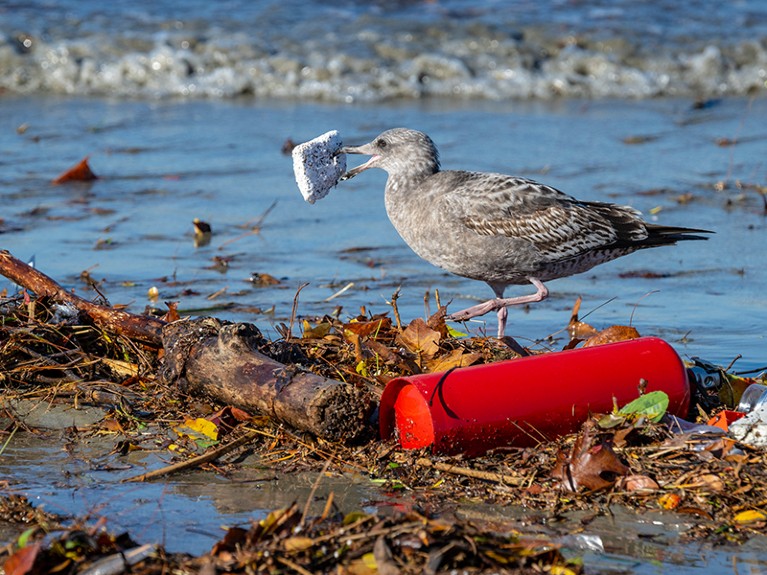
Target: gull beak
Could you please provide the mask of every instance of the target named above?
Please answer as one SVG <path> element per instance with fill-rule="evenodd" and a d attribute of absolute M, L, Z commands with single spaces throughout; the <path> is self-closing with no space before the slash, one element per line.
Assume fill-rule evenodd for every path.
<path fill-rule="evenodd" d="M 360 146 L 346 146 L 341 148 L 338 153 L 371 155 L 372 157 L 365 163 L 346 172 L 339 180 L 344 181 L 352 178 L 368 168 L 375 167 L 375 165 L 380 156 L 373 151 L 371 144 L 367 144 Z"/>

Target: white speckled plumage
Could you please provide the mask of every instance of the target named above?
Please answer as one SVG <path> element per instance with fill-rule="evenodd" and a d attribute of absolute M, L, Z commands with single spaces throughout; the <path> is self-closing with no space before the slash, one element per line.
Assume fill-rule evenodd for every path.
<path fill-rule="evenodd" d="M 423 259 L 454 274 L 487 282 L 495 292 L 496 298 L 453 314 L 449 318 L 460 322 L 493 311 L 498 311 L 499 337 L 503 336 L 507 306 L 543 300 L 549 293 L 543 282 L 584 272 L 599 264 L 644 248 L 673 244 L 680 240 L 707 239 L 699 233 L 710 233 L 705 230 L 647 224 L 634 208 L 607 203 L 580 201 L 556 189 L 528 179 L 495 173 L 441 170 L 437 148 L 425 133 L 397 127 L 382 133 L 371 142 L 362 146 L 342 148 L 342 152 L 371 155 L 366 163 L 347 172 L 346 179 L 375 166 L 389 173 L 384 197 L 388 216 L 403 239 Z M 532 283 L 537 289 L 536 294 L 504 299 L 507 285 Z"/>

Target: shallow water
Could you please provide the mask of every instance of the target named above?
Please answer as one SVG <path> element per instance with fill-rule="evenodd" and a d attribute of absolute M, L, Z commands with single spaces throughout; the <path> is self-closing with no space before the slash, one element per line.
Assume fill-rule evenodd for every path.
<path fill-rule="evenodd" d="M 526 310 L 511 309 L 508 332 L 527 345 L 562 330 L 577 296 L 584 296 L 583 312 L 596 327 L 632 322 L 642 334 L 664 336 L 684 357 L 697 356 L 725 365 L 740 353 L 739 369 L 757 368 L 767 363 L 764 350 L 765 218 L 763 197 L 743 183 L 764 185 L 767 100 L 725 99 L 698 110 L 691 99 L 567 101 L 549 103 L 420 101 L 358 106 L 252 100 L 151 101 L 47 97 L 3 98 L 0 102 L 0 246 L 21 258 L 34 257 L 38 268 L 85 297 L 95 297 L 78 276 L 87 269 L 109 301 L 137 311 L 167 301 L 179 301 L 181 311 L 255 323 L 271 337 L 276 337 L 275 324 L 288 321 L 297 288 L 305 282 L 297 311 L 302 318 L 323 315 L 342 305 L 341 317 L 355 316 L 362 305 L 372 312 L 384 312 L 394 290 L 401 286 L 400 311 L 405 321 L 423 314 L 423 293 L 437 288 L 453 310 L 491 294 L 486 285 L 446 275 L 417 258 L 400 240 L 386 218 L 382 196 L 385 174 L 373 170 L 340 185 L 315 205 L 304 204 L 293 179 L 291 159 L 280 151 L 287 137 L 300 142 L 336 128 L 347 143 L 363 143 L 385 128 L 404 125 L 428 131 L 440 148 L 444 167 L 511 172 L 540 180 L 581 198 L 632 204 L 657 222 L 716 230 L 711 240 L 641 252 L 604 265 L 583 275 L 550 282 L 551 298 Z M 246 521 L 290 500 L 306 497 L 313 478 L 275 479 L 258 468 L 246 470 L 241 484 L 198 473 L 151 485 L 116 485 L 117 479 L 158 461 L 136 459 L 130 471 L 95 469 L 76 453 L 51 452 L 49 442 L 18 435 L 0 460 L 0 473 L 12 477 L 16 488 L 54 512 L 103 514 L 142 540 L 161 540 L 172 550 L 200 551 L 211 545 L 220 525 Z M 673 518 L 658 526 L 627 517 L 617 520 L 620 534 L 654 530 L 653 538 L 618 535 L 608 527 L 594 526 L 608 547 L 606 555 L 587 554 L 587 565 L 614 573 L 653 573 L 671 567 L 690 573 L 735 571 L 746 564 L 755 569 L 767 567 L 767 555 L 756 546 L 717 550 L 682 545 L 674 533 L 685 530 L 683 519 Z M 362 478 L 345 477 L 327 487 L 348 496 L 348 506 L 371 504 L 383 497 Z M 86 155 L 100 179 L 88 184 L 52 185 L 50 180 Z M 196 216 L 211 223 L 214 233 L 210 245 L 195 248 L 191 222 Z M 256 272 L 280 278 L 279 286 L 257 287 L 247 280 Z M 495 330 L 495 318 L 465 326 L 472 333 Z M 151 285 L 161 291 L 158 303 L 146 297 Z M 272 204 L 257 233 L 247 233 Z M 216 256 L 230 260 L 224 270 L 213 266 Z M 330 301 L 326 300 L 352 281 L 355 285 Z M 109 449 L 94 444 L 94 453 L 103 455 Z M 527 293 L 519 286 L 508 293 Z M 649 271 L 662 277 L 640 277 Z"/>
<path fill-rule="evenodd" d="M 584 199 L 631 204 L 659 223 L 705 228 L 717 232 L 710 240 L 635 253 L 582 275 L 549 283 L 552 297 L 530 310 L 511 310 L 509 333 L 525 342 L 540 340 L 564 327 L 576 296 L 584 296 L 583 313 L 598 308 L 587 319 L 598 326 L 632 322 L 642 334 L 666 336 L 683 353 L 726 364 L 740 352 L 743 369 L 764 363 L 762 326 L 765 308 L 764 202 L 757 190 L 742 187 L 764 182 L 765 100 L 726 100 L 696 111 L 688 100 L 626 101 L 565 101 L 554 104 L 417 102 L 374 107 L 241 101 L 149 102 L 45 98 L 5 99 L 0 137 L 2 246 L 21 259 L 34 257 L 38 268 L 92 298 L 79 276 L 84 269 L 102 283 L 100 290 L 113 304 L 129 304 L 135 312 L 164 301 L 179 301 L 181 310 L 255 322 L 273 337 L 272 325 L 288 320 L 297 288 L 307 281 L 298 310 L 301 316 L 323 315 L 342 305 L 342 316 L 356 316 L 361 306 L 380 313 L 397 287 L 403 288 L 399 304 L 405 320 L 423 314 L 423 293 L 437 288 L 453 310 L 491 294 L 484 284 L 450 276 L 418 259 L 397 236 L 384 213 L 382 194 L 386 174 L 376 170 L 344 183 L 315 205 L 304 204 L 293 179 L 291 158 L 280 152 L 286 137 L 301 142 L 334 127 L 348 143 L 364 142 L 388 126 L 407 125 L 429 132 L 440 148 L 444 167 L 510 172 L 535 178 Z M 84 184 L 51 185 L 51 179 L 86 155 L 100 179 Z M 196 216 L 212 224 L 214 234 L 210 245 L 195 248 L 191 222 Z M 271 275 L 281 280 L 277 286 L 256 287 L 249 280 L 254 273 Z M 492 317 L 467 326 L 471 331 L 496 329 Z M 149 301 L 147 291 L 159 287 L 159 301 Z M 332 301 L 325 301 L 350 282 L 355 284 Z M 256 233 L 248 233 L 275 202 Z M 509 294 L 531 291 L 522 286 L 508 289 Z M 738 141 L 734 146 L 717 145 L 724 138 Z M 227 266 L 216 266 L 213 258 L 225 258 Z M 645 271 L 667 277 L 645 278 Z"/>

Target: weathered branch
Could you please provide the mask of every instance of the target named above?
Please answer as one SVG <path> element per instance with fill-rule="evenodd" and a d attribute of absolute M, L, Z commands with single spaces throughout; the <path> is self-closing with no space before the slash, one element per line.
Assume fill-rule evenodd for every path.
<path fill-rule="evenodd" d="M 90 302 L 66 290 L 47 275 L 12 256 L 7 250 L 0 250 L 0 273 L 17 284 L 33 292 L 39 297 L 47 297 L 62 303 L 70 304 L 86 315 L 97 325 L 105 330 L 158 347 L 161 345 L 164 321 L 154 317 L 133 314 Z"/>

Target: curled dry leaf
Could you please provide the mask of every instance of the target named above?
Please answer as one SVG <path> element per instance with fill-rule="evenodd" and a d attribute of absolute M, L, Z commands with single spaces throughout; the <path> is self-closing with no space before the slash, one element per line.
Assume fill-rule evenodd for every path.
<path fill-rule="evenodd" d="M 435 358 L 426 362 L 427 370 L 432 373 L 444 371 L 458 367 L 465 367 L 470 365 L 480 359 L 481 354 L 477 352 L 467 353 L 460 349 L 455 349 L 445 355 Z"/>
<path fill-rule="evenodd" d="M 410 351 L 418 356 L 422 360 L 426 360 L 432 358 L 439 350 L 439 346 L 440 336 L 439 332 L 429 327 L 424 320 L 416 317 L 398 337 L 398 341 Z"/>
<path fill-rule="evenodd" d="M 610 438 L 600 437 L 596 432 L 595 423 L 590 420 L 584 424 L 581 432 L 575 441 L 568 457 L 561 452 L 557 456 L 557 462 L 552 472 L 552 476 L 560 481 L 563 487 L 570 491 L 576 491 L 582 488 L 589 490 L 596 490 L 610 487 L 614 484 L 617 477 L 627 475 L 630 471 L 628 467 L 621 462 L 613 450 Z"/>
<path fill-rule="evenodd" d="M 691 479 L 685 486 L 686 487 L 692 489 L 696 489 L 707 492 L 722 492 L 724 489 L 724 484 L 722 480 L 718 475 L 710 473 L 705 473 Z"/>

